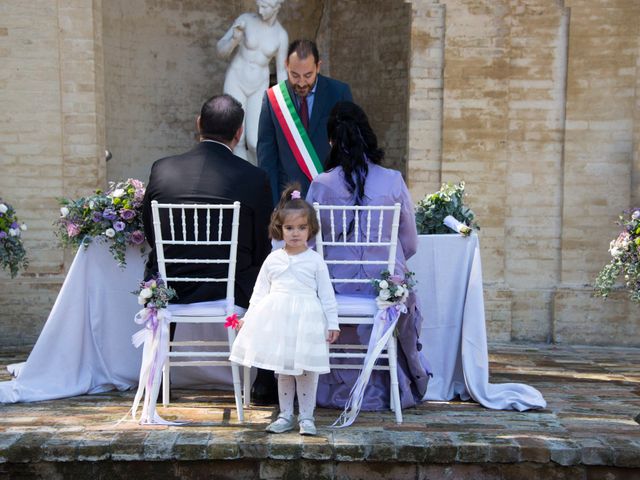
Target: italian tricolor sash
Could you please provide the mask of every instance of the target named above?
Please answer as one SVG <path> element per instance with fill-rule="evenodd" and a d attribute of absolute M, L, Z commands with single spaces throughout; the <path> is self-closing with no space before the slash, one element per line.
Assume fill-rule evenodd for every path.
<path fill-rule="evenodd" d="M 294 156 L 300 168 L 310 181 L 314 179 L 318 174 L 323 172 L 323 167 L 312 143 L 295 108 L 294 103 L 289 93 L 284 80 L 268 90 L 267 94 L 271 105 L 275 115 Z"/>

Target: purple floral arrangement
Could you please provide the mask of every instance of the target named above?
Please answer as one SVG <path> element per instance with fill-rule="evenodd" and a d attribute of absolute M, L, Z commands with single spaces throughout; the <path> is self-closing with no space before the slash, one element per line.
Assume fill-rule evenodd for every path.
<path fill-rule="evenodd" d="M 10 204 L 3 202 L 0 197 L 0 266 L 9 272 L 12 278 L 16 276 L 19 270 L 28 267 L 28 261 L 22 241 L 21 232 L 27 230 L 26 224 L 19 222 L 14 209 Z"/>
<path fill-rule="evenodd" d="M 610 263 L 603 268 L 597 276 L 595 284 L 596 294 L 606 298 L 615 287 L 620 277 L 624 284 L 624 288 L 629 294 L 632 301 L 640 302 L 640 208 L 635 208 L 623 212 L 619 217 L 618 225 L 622 228 L 617 238 L 610 242 L 609 251 L 612 257 Z"/>
<path fill-rule="evenodd" d="M 126 264 L 125 258 L 127 246 L 139 246 L 144 253 L 145 238 L 142 220 L 142 202 L 145 191 L 144 184 L 140 181 L 133 178 L 119 183 L 110 182 L 109 187 L 106 193 L 99 190 L 93 195 L 75 200 L 65 199 L 60 199 L 60 211 L 61 215 L 56 222 L 57 234 L 63 246 L 86 247 L 95 239 L 109 243 L 109 249 L 118 263 L 123 268 Z"/>

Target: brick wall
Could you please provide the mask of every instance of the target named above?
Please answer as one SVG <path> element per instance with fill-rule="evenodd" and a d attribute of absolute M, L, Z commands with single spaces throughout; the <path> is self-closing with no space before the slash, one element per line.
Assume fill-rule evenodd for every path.
<path fill-rule="evenodd" d="M 355 102 L 364 108 L 381 145 L 385 150 L 385 165 L 406 172 L 407 125 L 410 23 L 411 7 L 400 0 L 386 1 L 352 0 L 348 2 L 331 2 L 330 17 L 331 41 L 330 45 L 331 75 L 350 84 Z"/>
<path fill-rule="evenodd" d="M 101 6 L 99 1 L 81 0 L 61 2 L 5 0 L 0 7 L 0 104 L 4 107 L 0 122 L 0 160 L 3 170 L 0 180 L 0 195 L 15 206 L 20 218 L 30 226 L 24 237 L 31 264 L 27 273 L 12 281 L 4 272 L 0 272 L 0 283 L 2 311 L 0 315 L 0 344 L 30 343 L 36 339 L 63 279 L 64 252 L 58 248 L 50 225 L 59 215 L 56 198 L 67 195 L 74 196 L 82 191 L 94 189 L 103 184 L 105 168 L 101 153 L 104 149 L 104 113 L 102 105 Z"/>
<path fill-rule="evenodd" d="M 596 2 L 447 0 L 438 2 L 413 2 L 411 82 L 419 81 L 435 95 L 442 84 L 441 121 L 418 126 L 412 117 L 409 144 L 409 183 L 416 199 L 438 188 L 439 181 L 466 180 L 470 203 L 480 218 L 487 320 L 490 339 L 539 340 L 584 343 L 639 344 L 630 332 L 639 326 L 640 317 L 623 294 L 616 294 L 606 302 L 591 297 L 591 285 L 597 272 L 608 260 L 607 245 L 617 230 L 614 222 L 620 210 L 638 202 L 638 74 L 640 3 L 625 1 Z M 437 102 L 425 108 L 428 98 L 424 89 L 411 90 L 410 113 L 437 110 Z M 425 44 L 437 49 L 430 56 Z M 429 77 L 427 63 L 433 67 Z"/>
<path fill-rule="evenodd" d="M 634 174 L 634 155 L 637 150 L 638 106 L 638 68 L 640 29 L 640 3 L 631 1 L 568 1 L 564 4 L 571 9 L 567 84 L 566 129 L 564 151 L 561 293 L 554 303 L 554 338 L 563 341 L 639 344 L 628 331 L 640 328 L 638 306 L 625 303 L 623 297 L 603 304 L 601 300 L 591 298 L 589 289 L 584 286 L 590 283 L 599 269 L 610 259 L 607 249 L 610 241 L 619 231 L 614 223 L 620 210 L 631 207 L 638 190 L 638 178 Z"/>

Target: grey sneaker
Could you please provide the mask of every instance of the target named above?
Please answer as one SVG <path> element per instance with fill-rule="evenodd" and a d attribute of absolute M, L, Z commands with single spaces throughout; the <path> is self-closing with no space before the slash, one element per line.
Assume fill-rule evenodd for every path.
<path fill-rule="evenodd" d="M 268 426 L 265 430 L 270 433 L 283 433 L 288 431 L 293 430 L 295 423 L 293 417 L 278 416 L 278 418 Z"/>
<path fill-rule="evenodd" d="M 313 419 L 303 419 L 299 421 L 299 431 L 300 435 L 316 435 L 317 431 L 316 427 L 314 423 Z"/>

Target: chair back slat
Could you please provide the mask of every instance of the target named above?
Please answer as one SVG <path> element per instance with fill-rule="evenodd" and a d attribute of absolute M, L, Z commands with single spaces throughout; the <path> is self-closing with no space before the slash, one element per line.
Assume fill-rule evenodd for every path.
<path fill-rule="evenodd" d="M 173 214 L 173 210 L 170 209 L 169 212 L 170 229 L 171 233 L 171 240 L 174 241 L 175 241 L 175 228 Z M 159 219 L 158 217 L 158 221 L 159 223 Z"/>
<path fill-rule="evenodd" d="M 198 236 L 199 232 L 198 225 L 198 217 L 197 210 L 194 209 L 193 213 L 194 233 L 194 238 L 197 243 L 198 240 Z M 208 214 L 208 209 L 207 212 Z"/>

